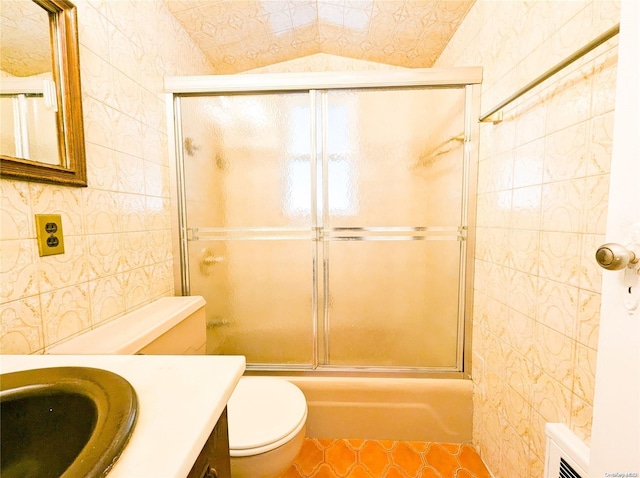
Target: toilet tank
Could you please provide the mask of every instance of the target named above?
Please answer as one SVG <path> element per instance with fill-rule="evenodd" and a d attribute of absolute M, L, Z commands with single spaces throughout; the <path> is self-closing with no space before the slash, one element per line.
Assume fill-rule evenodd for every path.
<path fill-rule="evenodd" d="M 190 296 L 186 297 L 164 297 L 89 331 L 48 348 L 45 353 L 52 354 L 135 354 L 198 355 L 205 354 L 206 336 L 205 301 L 201 296 Z"/>

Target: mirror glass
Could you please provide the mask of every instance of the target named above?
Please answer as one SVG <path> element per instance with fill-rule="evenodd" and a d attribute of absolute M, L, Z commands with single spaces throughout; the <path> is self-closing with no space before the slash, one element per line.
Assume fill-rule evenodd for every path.
<path fill-rule="evenodd" d="M 86 186 L 85 159 L 79 72 L 76 9 L 68 0 L 2 0 L 0 19 L 2 30 L 0 43 L 0 176 L 67 185 Z"/>
<path fill-rule="evenodd" d="M 27 1 L 3 0 L 0 13 L 2 25 L 2 34 L 0 38 L 0 137 L 0 154 L 55 165 L 62 165 L 58 152 L 56 118 L 57 104 L 55 100 L 55 85 L 53 81 L 52 62 L 52 51 L 50 41 L 48 12 L 33 2 Z"/>

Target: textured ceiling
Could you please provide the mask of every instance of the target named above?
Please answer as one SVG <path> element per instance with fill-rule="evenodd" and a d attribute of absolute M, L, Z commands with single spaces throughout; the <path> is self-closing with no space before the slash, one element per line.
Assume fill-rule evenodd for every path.
<path fill-rule="evenodd" d="M 14 76 L 29 76 L 51 71 L 52 67 L 49 28 L 49 18 L 47 12 L 33 2 L 26 2 L 22 0 L 1 0 L 0 17 L 0 69 Z"/>
<path fill-rule="evenodd" d="M 217 74 L 236 73 L 317 53 L 324 53 L 406 67 L 430 67 L 439 56 L 473 4 L 475 0 L 255 0 L 248 1 L 231 0 L 164 0 L 169 9 L 214 66 Z"/>

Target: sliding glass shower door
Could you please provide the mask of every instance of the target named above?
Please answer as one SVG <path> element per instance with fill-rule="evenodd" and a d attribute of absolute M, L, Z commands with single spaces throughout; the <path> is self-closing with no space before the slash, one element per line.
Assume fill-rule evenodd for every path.
<path fill-rule="evenodd" d="M 458 359 L 460 273 L 462 236 L 463 160 L 461 141 L 449 146 L 449 158 L 437 151 L 437 138 L 442 128 L 463 134 L 464 89 L 423 89 L 350 90 L 329 91 L 323 98 L 323 168 L 326 178 L 328 207 L 323 209 L 323 267 L 326 302 L 322 324 L 324 343 L 323 363 L 334 366 L 415 367 L 455 369 Z M 341 194 L 343 184 L 347 185 L 342 207 L 331 207 L 332 194 Z M 332 164 L 343 164 L 340 177 L 331 176 Z M 452 107 L 455 114 L 445 122 L 442 113 L 448 114 Z M 443 189 L 443 176 L 448 183 Z"/>
<path fill-rule="evenodd" d="M 468 87 L 437 87 L 334 89 L 177 97 L 175 102 L 181 158 L 179 166 L 183 188 L 183 238 L 185 285 L 191 295 L 203 295 L 207 301 L 208 353 L 246 355 L 248 363 L 267 369 L 301 369 L 458 371 L 462 369 L 469 162 L 465 154 L 465 105 L 469 98 Z"/>
<path fill-rule="evenodd" d="M 181 102 L 189 266 L 190 294 L 204 296 L 207 303 L 208 352 L 246 355 L 248 362 L 255 363 L 312 366 L 314 353 L 314 263 L 316 244 L 312 239 L 311 197 L 300 193 L 301 185 L 310 185 L 312 171 L 295 167 L 304 157 L 309 164 L 311 130 L 307 128 L 292 134 L 292 129 L 303 111 L 308 125 L 309 93 L 284 94 L 242 95 L 181 98 Z"/>

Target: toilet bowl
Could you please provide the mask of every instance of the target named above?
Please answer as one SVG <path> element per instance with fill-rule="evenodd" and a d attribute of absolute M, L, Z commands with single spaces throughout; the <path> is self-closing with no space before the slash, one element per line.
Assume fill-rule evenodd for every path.
<path fill-rule="evenodd" d="M 277 478 L 291 466 L 302 446 L 305 436 L 307 409 L 305 397 L 299 388 L 284 379 L 268 377 L 242 377 L 235 388 L 227 405 L 232 478 Z M 166 297 L 49 349 L 46 353 L 55 354 L 203 354 L 206 337 L 206 328 L 204 310 L 205 300 L 198 296 L 185 297 Z"/>
<path fill-rule="evenodd" d="M 242 377 L 227 404 L 229 425 L 229 440 L 232 478 L 277 478 L 290 467 L 299 452 L 305 437 L 305 428 L 307 413 L 306 399 L 299 388 L 287 381 L 281 379 L 265 377 Z"/>

